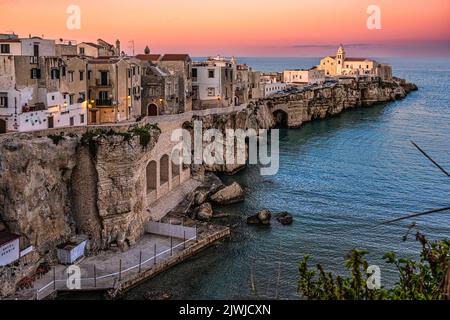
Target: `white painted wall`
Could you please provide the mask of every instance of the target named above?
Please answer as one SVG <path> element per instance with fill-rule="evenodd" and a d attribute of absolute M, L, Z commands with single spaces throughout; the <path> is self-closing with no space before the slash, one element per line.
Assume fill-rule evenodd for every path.
<path fill-rule="evenodd" d="M 282 83 L 279 82 L 275 83 L 271 83 L 263 84 L 263 91 L 264 97 L 267 97 L 285 89 L 287 87 L 286 83 Z"/>
<path fill-rule="evenodd" d="M 197 81 L 193 81 L 193 85 L 198 85 L 199 99 L 204 101 L 207 100 L 216 100 L 222 96 L 221 84 L 222 74 L 221 76 L 222 67 L 218 66 L 194 66 L 197 70 Z M 214 96 L 208 96 L 208 88 L 214 88 L 215 94 Z M 209 70 L 214 70 L 214 78 L 209 78 Z"/>
<path fill-rule="evenodd" d="M 55 42 L 54 40 L 50 40 L 37 38 L 27 38 L 25 39 L 21 39 L 22 49 L 22 55 L 25 56 L 34 56 L 34 44 L 38 44 L 39 46 L 39 56 L 56 56 Z"/>
<path fill-rule="evenodd" d="M 0 39 L 0 44 L 5 44 L 10 46 L 10 53 L 1 53 L 0 51 L 0 56 L 20 56 L 22 51 L 22 49 L 21 42 L 2 42 Z"/>

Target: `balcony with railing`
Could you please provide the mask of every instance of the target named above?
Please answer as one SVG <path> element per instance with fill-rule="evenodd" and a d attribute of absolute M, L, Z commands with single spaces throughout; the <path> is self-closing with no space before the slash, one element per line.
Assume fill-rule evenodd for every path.
<path fill-rule="evenodd" d="M 112 106 L 112 100 L 110 99 L 97 99 L 96 102 L 96 106 Z"/>
<path fill-rule="evenodd" d="M 110 80 L 108 79 L 104 80 L 106 79 L 96 79 L 96 86 L 99 87 L 111 87 L 112 85 Z"/>

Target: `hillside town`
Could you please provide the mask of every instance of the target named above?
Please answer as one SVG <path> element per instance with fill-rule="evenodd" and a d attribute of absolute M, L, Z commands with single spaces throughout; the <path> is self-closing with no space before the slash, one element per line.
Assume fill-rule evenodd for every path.
<path fill-rule="evenodd" d="M 344 47 L 340 46 L 335 56 L 328 56 L 321 60 L 320 64 L 309 69 L 298 69 L 267 73 L 257 71 L 245 64 L 239 64 L 236 58 L 212 57 L 196 62 L 187 54 L 154 54 L 147 45 L 144 52 L 131 57 L 123 52 L 119 40 L 112 44 L 100 39 L 95 42 L 79 42 L 60 39 L 54 40 L 31 36 L 22 38 L 15 34 L 0 34 L 0 133 L 37 131 L 45 129 L 132 122 L 148 117 L 183 113 L 198 110 L 239 106 L 282 92 L 291 92 L 308 85 L 320 85 L 328 81 L 334 81 L 348 77 L 377 77 L 389 81 L 392 77 L 392 67 L 366 58 L 355 58 L 347 57 Z"/>

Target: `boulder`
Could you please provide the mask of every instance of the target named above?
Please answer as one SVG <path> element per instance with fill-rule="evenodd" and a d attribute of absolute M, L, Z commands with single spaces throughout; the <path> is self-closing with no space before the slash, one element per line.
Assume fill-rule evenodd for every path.
<path fill-rule="evenodd" d="M 204 221 L 209 221 L 213 216 L 213 209 L 211 204 L 209 203 L 203 203 L 198 209 L 197 215 L 197 219 Z"/>
<path fill-rule="evenodd" d="M 211 200 L 218 204 L 222 205 L 226 205 L 236 203 L 243 201 L 244 201 L 245 197 L 245 193 L 241 186 L 236 182 L 234 182 L 234 183 L 220 190 L 211 196 Z"/>
<path fill-rule="evenodd" d="M 267 210 L 262 210 L 257 214 L 248 218 L 247 220 L 247 224 L 252 225 L 267 226 L 271 224 L 271 220 L 272 214 Z"/>
<path fill-rule="evenodd" d="M 207 201 L 209 193 L 208 192 L 204 190 L 201 190 L 196 192 L 194 198 L 194 202 L 196 206 L 199 206 L 203 204 Z"/>
<path fill-rule="evenodd" d="M 293 216 L 287 212 L 282 212 L 277 215 L 277 221 L 283 225 L 291 225 L 293 222 Z"/>

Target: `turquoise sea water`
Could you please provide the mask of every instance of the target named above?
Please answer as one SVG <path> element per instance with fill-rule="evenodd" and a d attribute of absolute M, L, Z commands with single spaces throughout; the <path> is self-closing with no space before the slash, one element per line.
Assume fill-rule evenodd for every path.
<path fill-rule="evenodd" d="M 412 59 L 386 58 L 381 60 L 393 64 L 395 74 L 417 84 L 420 89 L 404 100 L 375 107 L 348 111 L 337 117 L 307 124 L 300 129 L 281 131 L 281 169 L 274 177 L 260 177 L 258 167 L 250 167 L 233 177 L 225 177 L 227 181 L 237 180 L 246 188 L 248 195 L 244 203 L 218 209 L 232 214 L 231 219 L 224 219 L 223 223 L 235 225 L 231 239 L 205 251 L 189 261 L 138 287 L 127 295 L 126 299 L 141 299 L 146 290 L 168 292 L 178 299 L 197 299 L 274 298 L 277 292 L 281 299 L 297 299 L 298 262 L 304 254 L 312 254 L 312 263 L 322 263 L 326 269 L 342 273 L 344 256 L 353 248 L 370 249 L 369 261 L 382 267 L 382 285 L 390 285 L 395 279 L 395 272 L 383 263 L 382 256 L 386 251 L 395 251 L 405 256 L 413 256 L 419 248 L 411 236 L 408 242 L 401 241 L 411 222 L 403 222 L 381 227 L 377 226 L 380 222 L 407 214 L 450 205 L 450 180 L 438 170 L 411 145 L 410 140 L 417 142 L 444 167 L 450 170 L 450 59 Z M 271 228 L 253 228 L 245 225 L 245 218 L 262 209 L 269 209 L 275 212 L 288 211 L 295 216 L 295 224 L 287 227 L 274 223 Z M 247 63 L 257 70 L 274 71 L 289 68 L 309 67 L 317 63 L 318 59 L 243 58 L 239 61 Z M 432 238 L 450 237 L 450 213 L 443 213 L 414 220 L 420 229 Z M 256 297 L 251 288 L 252 273 L 257 291 Z"/>

